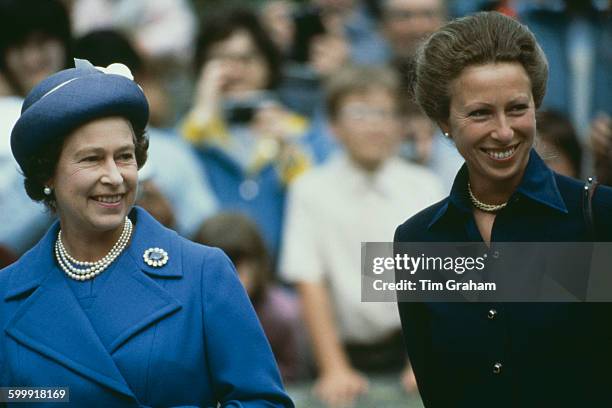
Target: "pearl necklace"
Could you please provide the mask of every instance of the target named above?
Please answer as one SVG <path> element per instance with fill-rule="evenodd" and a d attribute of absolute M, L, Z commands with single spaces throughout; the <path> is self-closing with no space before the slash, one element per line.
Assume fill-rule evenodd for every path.
<path fill-rule="evenodd" d="M 59 231 L 55 246 L 55 256 L 60 266 L 67 275 L 71 278 L 80 281 L 88 280 L 94 278 L 108 268 L 113 261 L 120 255 L 127 245 L 131 237 L 133 225 L 130 219 L 126 217 L 123 230 L 118 240 L 107 254 L 101 259 L 95 262 L 79 261 L 74 258 L 68 253 L 63 244 L 62 239 L 61 230 Z"/>
<path fill-rule="evenodd" d="M 475 207 L 485 212 L 490 212 L 492 213 L 497 212 L 507 206 L 507 202 L 500 204 L 495 205 L 493 204 L 487 204 L 480 201 L 476 198 L 471 189 L 469 181 L 467 184 L 469 196 L 472 203 Z"/>

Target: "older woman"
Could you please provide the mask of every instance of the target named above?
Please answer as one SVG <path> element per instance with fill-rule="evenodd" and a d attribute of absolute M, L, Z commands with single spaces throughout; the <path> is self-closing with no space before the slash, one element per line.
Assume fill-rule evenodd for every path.
<path fill-rule="evenodd" d="M 426 41 L 417 55 L 414 88 L 417 101 L 426 113 L 455 144 L 465 161 L 447 198 L 411 218 L 396 230 L 395 242 L 561 242 L 590 241 L 594 238 L 584 217 L 582 202 L 583 183 L 554 173 L 548 169 L 533 149 L 536 130 L 535 112 L 544 97 L 547 78 L 547 62 L 532 33 L 519 22 L 496 13 L 483 13 L 449 22 Z M 529 303 L 404 303 L 399 304 L 406 345 L 426 407 L 539 407 L 612 406 L 612 396 L 609 392 L 609 368 L 612 361 L 612 326 L 607 323 L 611 310 L 607 304 Z M 612 242 L 612 189 L 600 186 L 592 198 L 594 232 L 596 240 Z"/>
<path fill-rule="evenodd" d="M 15 264 L 0 272 L 0 387 L 70 387 L 70 402 L 80 406 L 156 406 L 293 407 L 284 391 L 271 351 L 231 263 L 220 251 L 191 243 L 157 223 L 148 213 L 134 206 L 139 169 L 145 162 L 148 142 L 143 132 L 148 118 L 148 104 L 139 86 L 132 81 L 129 69 L 118 63 L 102 69 L 78 59 L 75 67 L 50 76 L 33 89 L 24 102 L 21 116 L 12 132 L 12 151 L 24 174 L 26 190 L 32 199 L 44 202 L 60 218 L 36 246 Z"/>

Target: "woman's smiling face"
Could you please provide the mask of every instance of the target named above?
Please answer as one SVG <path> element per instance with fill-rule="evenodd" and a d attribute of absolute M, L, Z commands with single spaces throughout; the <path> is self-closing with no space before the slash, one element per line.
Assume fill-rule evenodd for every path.
<path fill-rule="evenodd" d="M 134 133 L 128 121 L 119 117 L 112 117 L 94 120 L 73 131 L 66 139 L 53 177 L 50 184 L 54 191 L 57 209 L 64 230 L 79 234 L 92 234 L 116 231 L 122 228 L 126 216 L 134 203 L 137 189 L 138 169 L 135 153 Z"/>
<path fill-rule="evenodd" d="M 520 63 L 509 62 L 467 66 L 456 79 L 452 81 L 449 89 L 451 98 L 450 111 L 448 122 L 441 124 L 442 129 L 450 135 L 467 164 L 472 184 L 499 182 L 513 182 L 518 184 L 526 167 L 536 132 L 535 110 L 530 79 Z"/>

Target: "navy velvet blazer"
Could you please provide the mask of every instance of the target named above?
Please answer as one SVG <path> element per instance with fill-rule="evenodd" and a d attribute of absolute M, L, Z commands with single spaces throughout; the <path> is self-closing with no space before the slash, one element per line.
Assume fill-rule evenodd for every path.
<path fill-rule="evenodd" d="M 416 376 L 425 407 L 612 407 L 612 376 L 609 370 L 612 365 L 612 306 L 607 303 L 496 303 L 403 303 L 399 305 L 405 342 Z M 581 198 L 584 183 L 552 173 L 536 153 L 532 151 L 526 172 L 520 185 L 510 199 L 507 207 L 498 213 L 492 231 L 492 242 L 574 242 L 591 240 L 583 218 Z M 450 196 L 409 219 L 396 230 L 395 242 L 452 242 L 483 241 L 474 220 L 467 192 L 467 170 L 465 164 L 456 177 Z M 600 186 L 594 197 L 593 208 L 598 241 L 612 241 L 612 188 Z"/>
<path fill-rule="evenodd" d="M 220 250 L 194 244 L 160 225 L 144 210 L 135 207 L 130 216 L 136 225 L 131 244 L 114 263 L 112 274 L 100 288 L 86 314 L 52 255 L 58 229 L 57 222 L 39 243 L 16 263 L 0 272 L 0 387 L 70 387 L 70 405 L 86 407 L 183 406 L 224 407 L 294 407 L 285 392 L 271 350 L 245 292 L 230 261 Z M 164 248 L 169 254 L 169 261 L 164 267 L 151 267 L 143 261 L 143 252 L 150 247 Z M 31 404 L 38 408 L 45 404 Z"/>

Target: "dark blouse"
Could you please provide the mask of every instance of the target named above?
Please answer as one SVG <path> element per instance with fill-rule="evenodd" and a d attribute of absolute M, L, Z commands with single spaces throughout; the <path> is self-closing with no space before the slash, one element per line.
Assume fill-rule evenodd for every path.
<path fill-rule="evenodd" d="M 426 407 L 587 407 L 612 406 L 612 375 L 609 370 L 612 365 L 612 303 L 412 303 L 402 302 L 399 307 L 406 346 L 417 377 L 420 392 Z M 583 217 L 582 194 L 584 183 L 553 173 L 533 150 L 521 183 L 510 198 L 507 206 L 497 214 L 492 229 L 491 242 L 576 242 L 592 240 Z M 474 219 L 467 191 L 468 172 L 465 164 L 458 173 L 449 196 L 409 219 L 396 230 L 394 242 L 477 242 L 482 240 Z M 594 221 L 597 241 L 612 241 L 612 188 L 599 186 L 593 199 Z"/>

